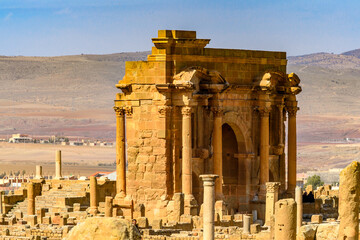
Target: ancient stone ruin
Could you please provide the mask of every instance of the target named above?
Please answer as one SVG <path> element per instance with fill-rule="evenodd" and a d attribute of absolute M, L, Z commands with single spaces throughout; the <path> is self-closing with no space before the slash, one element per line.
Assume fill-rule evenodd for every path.
<path fill-rule="evenodd" d="M 298 110 L 296 96 L 301 91 L 300 80 L 295 73 L 286 74 L 286 53 L 278 52 L 205 48 L 210 39 L 197 39 L 195 31 L 159 30 L 157 38 L 151 39 L 154 45 L 147 61 L 127 62 L 125 77 L 115 86 L 122 91 L 116 95 L 114 110 L 116 114 L 116 181 L 93 177 L 89 179 L 68 180 L 63 177 L 61 152 L 56 150 L 55 157 L 56 176 L 52 179 L 45 179 L 42 175 L 42 166 L 36 166 L 36 177 L 14 192 L 0 193 L 0 239 L 47 239 L 52 240 L 69 239 L 162 239 L 166 240 L 215 239 L 264 239 L 286 240 L 359 239 L 359 178 L 360 164 L 356 161 L 343 170 L 340 177 L 340 190 L 334 190 L 328 185 L 315 189 L 309 186 L 304 190 L 296 186 L 296 114 Z M 285 135 L 285 122 L 289 131 Z"/>

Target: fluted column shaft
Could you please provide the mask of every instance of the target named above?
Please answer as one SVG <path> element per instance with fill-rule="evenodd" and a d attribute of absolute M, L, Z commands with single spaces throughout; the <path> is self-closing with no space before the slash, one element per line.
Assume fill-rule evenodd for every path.
<path fill-rule="evenodd" d="M 212 109 L 214 116 L 213 142 L 213 158 L 214 164 L 213 166 L 214 170 L 214 174 L 215 174 L 219 176 L 215 181 L 215 189 L 216 199 L 221 199 L 223 195 L 222 183 L 223 183 L 222 152 L 222 118 L 223 112 L 221 108 L 217 107 L 213 108 Z"/>
<path fill-rule="evenodd" d="M 123 108 L 119 107 L 114 107 L 114 109 L 116 113 L 116 177 L 116 197 L 125 197 L 126 195 L 126 169 L 125 146 L 125 111 Z"/>
<path fill-rule="evenodd" d="M 192 196 L 192 152 L 191 121 L 191 117 L 192 111 L 191 107 L 183 107 L 182 110 L 182 191 L 185 195 L 185 198 Z"/>

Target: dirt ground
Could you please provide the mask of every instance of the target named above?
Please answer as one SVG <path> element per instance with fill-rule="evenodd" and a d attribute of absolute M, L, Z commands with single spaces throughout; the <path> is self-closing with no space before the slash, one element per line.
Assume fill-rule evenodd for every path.
<path fill-rule="evenodd" d="M 104 147 L 96 146 L 92 147 L 88 146 L 68 146 L 45 144 L 17 143 L 19 144 L 0 142 L 0 172 L 20 171 L 25 170 L 27 174 L 35 173 L 35 165 L 43 165 L 43 175 L 51 175 L 55 174 L 55 150 L 62 150 L 63 171 L 63 175 L 78 175 L 87 176 L 98 171 L 105 171 L 110 172 L 115 170 L 114 162 L 116 153 L 114 147 Z M 98 166 L 106 164 L 109 166 Z"/>

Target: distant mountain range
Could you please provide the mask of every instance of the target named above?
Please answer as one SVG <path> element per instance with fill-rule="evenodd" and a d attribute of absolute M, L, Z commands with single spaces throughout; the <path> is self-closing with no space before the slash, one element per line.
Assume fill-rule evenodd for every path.
<path fill-rule="evenodd" d="M 40 135 L 48 135 L 52 134 L 82 136 L 111 139 L 115 138 L 115 117 L 112 109 L 114 96 L 118 91 L 114 85 L 123 77 L 125 70 L 125 61 L 145 60 L 149 52 L 139 52 L 135 53 L 120 53 L 105 55 L 85 55 L 50 57 L 0 57 L 0 136 L 18 132 Z M 288 58 L 288 72 L 294 72 L 299 75 L 303 91 L 298 96 L 300 109 L 299 114 L 299 141 L 322 141 L 326 139 L 340 139 L 346 137 L 359 137 L 360 122 L 359 118 L 360 114 L 360 49 L 339 54 L 317 53 L 300 56 L 292 56 Z"/>

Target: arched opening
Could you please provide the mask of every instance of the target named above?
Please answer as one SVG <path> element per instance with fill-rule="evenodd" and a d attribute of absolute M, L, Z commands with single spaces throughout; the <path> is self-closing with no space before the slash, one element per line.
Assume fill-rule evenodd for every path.
<path fill-rule="evenodd" d="M 236 157 L 236 155 L 238 152 L 238 146 L 236 137 L 235 133 L 229 124 L 224 124 L 222 127 L 222 136 L 223 144 L 222 142 L 223 166 L 223 181 L 224 185 L 235 184 L 237 184 L 238 180 L 238 161 Z"/>
<path fill-rule="evenodd" d="M 222 164 L 223 172 L 223 193 L 225 197 L 229 207 L 239 211 L 244 209 L 244 206 L 248 203 L 247 182 L 250 180 L 246 178 L 251 175 L 245 171 L 249 171 L 249 167 L 247 166 L 247 162 L 246 145 L 244 136 L 241 131 L 236 124 L 229 123 L 225 123 L 222 127 L 222 148 L 223 166 Z"/>

